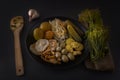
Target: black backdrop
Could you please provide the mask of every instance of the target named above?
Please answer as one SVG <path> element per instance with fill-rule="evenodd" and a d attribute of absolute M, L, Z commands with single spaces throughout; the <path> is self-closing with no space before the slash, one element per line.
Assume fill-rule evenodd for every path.
<path fill-rule="evenodd" d="M 120 15 L 119 9 L 120 11 L 119 3 L 114 0 L 113 1 L 107 0 L 1 0 L 0 3 L 0 80 L 57 80 L 55 79 L 60 80 L 120 80 L 120 61 L 119 56 L 120 58 L 119 44 L 120 46 L 119 31 Z M 41 16 L 40 19 L 41 19 L 52 16 L 63 16 L 72 18 L 77 19 L 79 13 L 83 10 L 87 8 L 96 8 L 100 9 L 104 22 L 104 24 L 109 26 L 110 28 L 110 44 L 111 50 L 115 65 L 115 71 L 113 72 L 97 72 L 88 70 L 81 64 L 71 69 L 63 70 L 55 70 L 48 68 L 45 67 L 41 64 L 35 61 L 29 54 L 26 48 L 25 44 L 25 40 L 26 34 L 30 27 L 30 25 L 32 25 L 35 23 L 29 23 L 28 20 L 27 11 L 31 8 L 33 8 L 39 11 Z M 21 15 L 25 17 L 25 23 L 26 23 L 22 31 L 21 36 L 21 43 L 23 56 L 25 71 L 25 75 L 21 77 L 16 77 L 15 73 L 14 54 L 13 35 L 10 29 L 9 22 L 12 17 L 17 15 Z"/>

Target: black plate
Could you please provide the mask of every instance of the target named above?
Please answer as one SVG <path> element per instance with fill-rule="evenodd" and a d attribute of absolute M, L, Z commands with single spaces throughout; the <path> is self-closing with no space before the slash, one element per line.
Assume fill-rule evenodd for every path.
<path fill-rule="evenodd" d="M 33 35 L 33 31 L 36 27 L 40 27 L 39 26 L 42 22 L 52 20 L 56 18 L 60 19 L 64 21 L 65 20 L 70 20 L 71 21 L 84 32 L 85 32 L 84 26 L 83 28 L 80 23 L 76 20 L 70 18 L 64 17 L 50 17 L 48 18 L 44 18 L 46 19 L 37 22 L 37 24 L 36 24 L 33 26 L 32 26 L 27 35 L 26 41 L 26 45 L 29 52 L 29 53 L 33 58 L 34 59 L 41 64 L 47 65 L 49 67 L 56 68 L 60 68 L 61 69 L 71 67 L 76 65 L 80 63 L 85 60 L 85 59 L 88 55 L 88 51 L 87 53 L 86 49 L 84 49 L 82 55 L 78 56 L 77 55 L 74 61 L 69 61 L 68 63 L 56 64 L 48 63 L 43 60 L 38 56 L 35 55 L 30 51 L 29 46 L 36 41 L 34 40 Z M 84 41 L 83 39 L 83 43 L 84 45 Z"/>

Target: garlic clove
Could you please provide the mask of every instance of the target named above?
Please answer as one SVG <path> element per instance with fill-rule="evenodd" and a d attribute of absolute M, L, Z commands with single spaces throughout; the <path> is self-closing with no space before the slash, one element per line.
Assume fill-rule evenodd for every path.
<path fill-rule="evenodd" d="M 28 11 L 29 21 L 33 21 L 31 20 L 38 18 L 40 16 L 37 10 L 33 9 L 31 9 Z"/>

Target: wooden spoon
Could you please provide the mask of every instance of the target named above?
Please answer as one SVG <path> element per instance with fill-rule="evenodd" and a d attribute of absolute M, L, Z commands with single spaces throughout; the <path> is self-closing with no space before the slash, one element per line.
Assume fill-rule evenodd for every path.
<path fill-rule="evenodd" d="M 15 16 L 17 17 L 13 17 L 10 22 L 10 27 L 13 32 L 14 36 L 14 41 L 15 55 L 15 59 L 16 71 L 16 75 L 19 76 L 23 75 L 24 74 L 24 70 L 22 56 L 21 50 L 20 39 L 20 32 L 22 29 L 24 24 L 24 20 L 22 16 Z"/>

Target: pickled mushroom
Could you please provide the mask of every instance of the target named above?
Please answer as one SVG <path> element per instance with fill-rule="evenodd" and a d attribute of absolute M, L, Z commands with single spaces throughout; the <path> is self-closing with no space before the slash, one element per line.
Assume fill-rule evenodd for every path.
<path fill-rule="evenodd" d="M 53 39 L 50 39 L 49 42 L 51 51 L 55 51 L 57 46 L 57 40 Z"/>
<path fill-rule="evenodd" d="M 35 44 L 35 49 L 39 52 L 43 52 L 49 45 L 49 41 L 45 39 L 39 39 Z"/>

